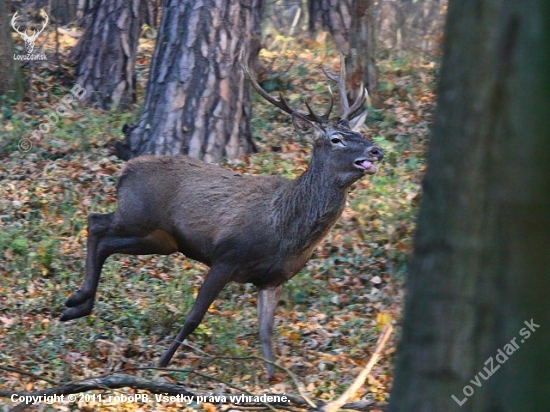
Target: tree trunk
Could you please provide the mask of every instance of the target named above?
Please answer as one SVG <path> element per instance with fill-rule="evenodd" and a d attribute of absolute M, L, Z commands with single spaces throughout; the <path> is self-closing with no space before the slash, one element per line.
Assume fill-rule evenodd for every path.
<path fill-rule="evenodd" d="M 77 62 L 76 73 L 77 78 L 76 82 L 88 92 L 80 104 L 95 105 L 102 109 L 117 108 L 125 109 L 135 101 L 135 88 L 134 69 L 140 30 L 143 0 L 102 0 L 97 2 L 92 10 L 90 18 L 83 17 L 86 23 L 85 32 L 71 53 L 71 57 Z"/>
<path fill-rule="evenodd" d="M 350 48 L 348 58 L 346 58 L 347 71 L 352 89 L 357 92 L 361 83 L 367 88 L 374 105 L 378 105 L 378 72 L 375 60 L 376 45 L 375 38 L 374 0 L 352 0 L 351 34 L 349 38 Z"/>
<path fill-rule="evenodd" d="M 378 102 L 378 78 L 375 60 L 375 37 L 374 0 L 309 0 L 310 26 L 310 31 L 315 31 L 316 22 L 320 21 L 323 28 L 331 33 L 340 52 L 346 56 L 347 81 L 350 86 L 349 91 L 353 90 L 353 98 L 358 91 L 361 81 L 367 89 L 374 103 Z"/>
<path fill-rule="evenodd" d="M 220 162 L 225 155 L 230 159 L 238 159 L 241 154 L 255 151 L 250 128 L 250 86 L 244 77 L 238 62 L 240 53 L 249 61 L 250 67 L 254 67 L 258 49 L 257 36 L 260 0 L 244 1 L 233 0 L 229 1 L 213 0 L 198 1 L 188 0 L 169 0 L 164 6 L 155 50 L 151 64 L 151 71 L 147 87 L 145 104 L 138 123 L 126 128 L 126 143 L 118 146 L 119 154 L 125 158 L 145 154 L 168 154 L 183 153 L 208 162 Z"/>
<path fill-rule="evenodd" d="M 546 0 L 484 0 L 470 1 L 450 0 L 439 98 L 432 138 L 413 258 L 410 271 L 403 329 L 389 411 L 546 411 L 550 402 L 550 356 L 548 350 L 550 339 L 550 179 L 550 76 L 550 2 Z"/>
<path fill-rule="evenodd" d="M 65 25 L 71 22 L 76 21 L 77 17 L 77 12 L 78 0 L 50 0 L 49 2 L 51 14 L 55 19 L 55 23 L 58 25 Z"/>
<path fill-rule="evenodd" d="M 9 22 L 10 12 L 5 0 L 0 0 L 0 74 L 0 96 L 4 95 L 15 101 L 19 101 L 23 96 L 24 91 L 23 78 L 18 64 L 14 59 L 14 50 L 12 36 L 12 28 Z"/>

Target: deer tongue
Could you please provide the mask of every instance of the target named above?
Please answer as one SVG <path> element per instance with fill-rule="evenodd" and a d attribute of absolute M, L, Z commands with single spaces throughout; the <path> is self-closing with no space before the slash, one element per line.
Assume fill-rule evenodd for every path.
<path fill-rule="evenodd" d="M 371 168 L 373 165 L 372 161 L 364 160 L 356 164 L 361 168 L 365 170 Z"/>

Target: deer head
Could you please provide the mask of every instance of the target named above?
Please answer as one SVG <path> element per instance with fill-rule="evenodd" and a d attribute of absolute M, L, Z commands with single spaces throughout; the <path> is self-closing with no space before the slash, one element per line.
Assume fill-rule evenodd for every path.
<path fill-rule="evenodd" d="M 334 97 L 329 87 L 330 101 L 327 111 L 322 115 L 314 113 L 306 99 L 303 99 L 308 112 L 292 109 L 280 91 L 278 99 L 274 98 L 261 87 L 244 61 L 241 56 L 241 67 L 255 90 L 270 103 L 292 116 L 294 127 L 300 134 L 310 136 L 313 142 L 315 154 L 312 161 L 332 164 L 331 170 L 339 177 L 340 186 L 348 186 L 365 174 L 375 174 L 378 168 L 377 164 L 384 154 L 383 150 L 366 140 L 359 131 L 368 113 L 367 109 L 357 115 L 363 105 L 368 99 L 368 93 L 361 83 L 359 94 L 351 106 L 348 100 L 345 83 L 346 76 L 344 58 L 342 54 L 339 75 L 333 75 L 322 69 L 326 76 L 337 84 L 340 96 L 341 115 L 334 119 L 329 119 L 334 105 Z"/>

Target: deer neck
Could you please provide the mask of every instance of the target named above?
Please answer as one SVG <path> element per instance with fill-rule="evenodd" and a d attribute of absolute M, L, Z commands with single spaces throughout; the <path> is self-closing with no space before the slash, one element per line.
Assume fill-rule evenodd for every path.
<path fill-rule="evenodd" d="M 280 227 L 288 250 L 310 253 L 314 246 L 324 238 L 340 216 L 344 208 L 347 194 L 349 188 L 339 184 L 332 171 L 328 170 L 327 164 L 322 157 L 314 155 L 307 170 L 299 177 L 291 183 L 290 190 L 285 191 L 280 199 L 279 208 Z"/>

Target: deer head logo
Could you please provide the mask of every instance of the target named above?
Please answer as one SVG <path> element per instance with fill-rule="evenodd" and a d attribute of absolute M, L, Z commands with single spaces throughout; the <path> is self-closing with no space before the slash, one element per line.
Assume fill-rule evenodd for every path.
<path fill-rule="evenodd" d="M 28 30 L 23 31 L 23 32 L 19 30 L 19 25 L 16 26 L 16 23 L 18 12 L 15 12 L 11 22 L 12 26 L 17 33 L 21 36 L 25 43 L 25 47 L 28 54 L 32 53 L 34 49 L 34 44 L 39 35 L 43 32 L 49 20 L 48 16 L 45 12 L 45 20 L 41 29 L 39 30 Z M 32 32 L 31 34 L 27 34 L 27 32 Z"/>

